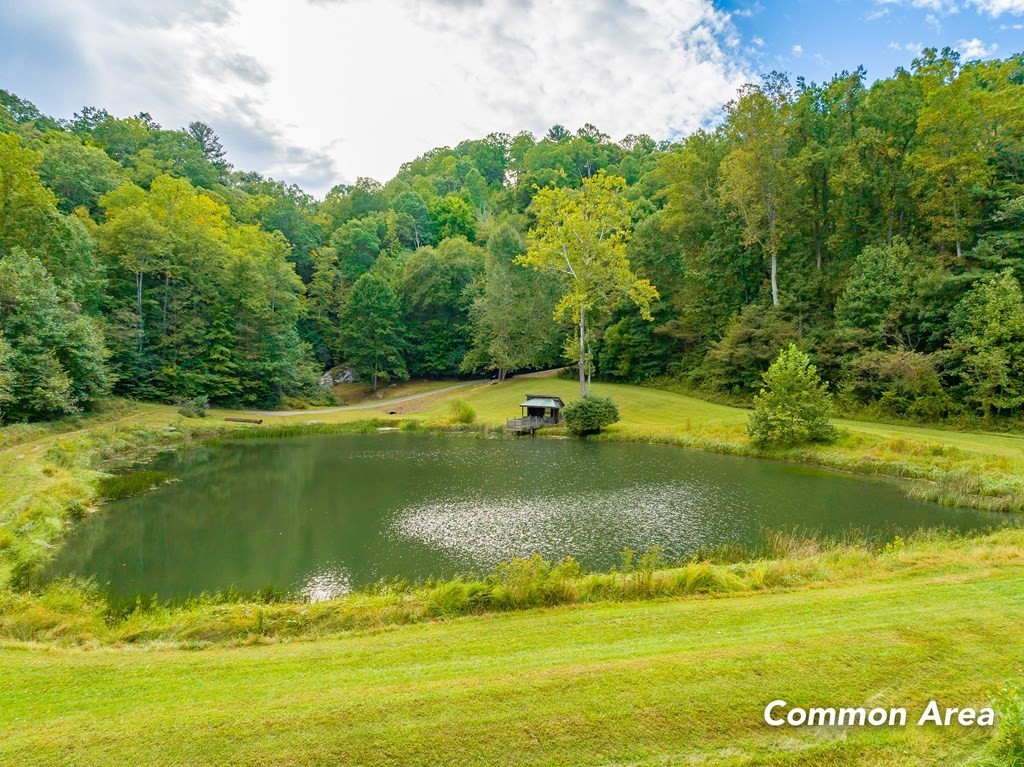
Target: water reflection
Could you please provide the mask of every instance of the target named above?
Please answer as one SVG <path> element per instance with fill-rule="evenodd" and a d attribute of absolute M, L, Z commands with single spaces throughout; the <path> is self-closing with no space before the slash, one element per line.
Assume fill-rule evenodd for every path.
<path fill-rule="evenodd" d="M 310 573 L 306 576 L 305 580 L 295 591 L 302 600 L 312 603 L 329 600 L 350 593 L 352 589 L 350 578 L 345 568 L 337 566 L 325 566 Z"/>
<path fill-rule="evenodd" d="M 145 592 L 172 598 L 230 587 L 250 591 L 272 584 L 319 600 L 385 578 L 445 577 L 459 572 L 484 571 L 513 556 L 576 557 L 585 567 L 604 568 L 617 564 L 623 547 L 643 551 L 657 544 L 673 557 L 722 543 L 755 543 L 765 528 L 789 530 L 804 528 L 829 533 L 850 529 L 903 531 L 929 525 L 981 530 L 1007 518 L 907 500 L 893 483 L 859 479 L 789 464 L 707 454 L 670 447 L 554 440 L 481 440 L 393 433 L 232 443 L 165 456 L 153 466 L 181 480 L 142 496 L 113 503 L 78 525 L 47 574 L 90 576 L 119 596 Z"/>
<path fill-rule="evenodd" d="M 418 505 L 402 511 L 391 526 L 395 534 L 419 541 L 484 569 L 514 557 L 526 557 L 536 553 L 552 559 L 569 553 L 585 562 L 604 558 L 610 542 L 619 547 L 643 551 L 659 545 L 670 556 L 677 556 L 743 534 L 732 515 L 745 509 L 742 496 L 735 488 L 712 488 L 696 480 L 686 484 L 643 485 L 609 492 L 588 491 L 577 495 L 555 494 L 546 498 L 521 499 L 511 496 L 494 499 L 451 499 Z"/>

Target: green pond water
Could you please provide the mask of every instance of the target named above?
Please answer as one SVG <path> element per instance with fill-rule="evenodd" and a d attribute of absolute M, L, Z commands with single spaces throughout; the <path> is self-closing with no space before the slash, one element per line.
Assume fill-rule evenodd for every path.
<path fill-rule="evenodd" d="M 1005 518 L 908 500 L 894 482 L 857 478 L 787 463 L 723 456 L 664 446 L 543 439 L 491 440 L 390 433 L 235 442 L 165 455 L 152 466 L 178 480 L 145 495 L 110 503 L 80 523 L 56 557 L 47 576 L 74 574 L 92 578 L 118 596 L 146 593 L 175 598 L 233 587 L 245 590 L 275 585 L 317 600 L 387 577 L 419 578 L 485 571 L 515 556 L 576 557 L 587 568 L 607 568 L 619 562 L 621 550 L 661 546 L 674 558 L 722 543 L 756 544 L 766 529 L 836 533 L 853 529 L 890 535 L 932 525 L 972 530 L 991 528 Z"/>

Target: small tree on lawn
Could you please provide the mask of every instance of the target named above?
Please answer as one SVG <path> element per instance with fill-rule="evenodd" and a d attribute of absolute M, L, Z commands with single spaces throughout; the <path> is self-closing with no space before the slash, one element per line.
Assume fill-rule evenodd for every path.
<path fill-rule="evenodd" d="M 785 446 L 811 442 L 829 442 L 835 440 L 836 432 L 828 419 L 831 403 L 831 396 L 807 354 L 792 344 L 782 351 L 764 375 L 764 387 L 754 398 L 754 411 L 748 422 L 747 430 L 754 444 L 759 447 Z"/>
<path fill-rule="evenodd" d="M 589 395 L 571 402 L 563 408 L 562 415 L 565 423 L 571 432 L 577 435 L 595 434 L 600 432 L 603 427 L 613 424 L 619 420 L 619 413 L 617 405 L 611 398 Z"/>

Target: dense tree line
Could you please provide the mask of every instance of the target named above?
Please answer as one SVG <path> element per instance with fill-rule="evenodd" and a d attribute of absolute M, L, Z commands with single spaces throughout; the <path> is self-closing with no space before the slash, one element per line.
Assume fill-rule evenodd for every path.
<path fill-rule="evenodd" d="M 431 151 L 407 163 L 387 184 L 361 178 L 316 200 L 296 187 L 231 168 L 210 125 L 165 130 L 145 114 L 123 119 L 91 107 L 62 122 L 43 115 L 31 103 L 0 90 L 0 410 L 7 419 L 47 417 L 75 411 L 108 392 L 167 401 L 202 396 L 221 404 L 271 404 L 286 398 L 316 399 L 318 374 L 336 365 L 351 366 L 367 380 L 512 371 L 579 361 L 581 374 L 635 382 L 665 376 L 697 388 L 750 399 L 772 360 L 792 343 L 809 354 L 839 402 L 915 419 L 1019 413 L 1024 399 L 1024 57 L 962 64 L 953 51 L 925 50 L 910 68 L 868 85 L 862 69 L 819 85 L 774 74 L 744 88 L 726 106 L 721 124 L 673 144 L 633 135 L 615 143 L 591 124 L 572 132 L 556 124 L 545 136 L 496 134 Z M 544 271 L 538 248 L 557 241 L 545 227 L 568 225 L 565 210 L 587 208 L 587 184 L 599 178 L 617 218 L 613 264 L 635 287 L 586 299 L 556 267 Z M 586 306 L 585 349 L 579 350 L 579 315 L 573 302 Z"/>

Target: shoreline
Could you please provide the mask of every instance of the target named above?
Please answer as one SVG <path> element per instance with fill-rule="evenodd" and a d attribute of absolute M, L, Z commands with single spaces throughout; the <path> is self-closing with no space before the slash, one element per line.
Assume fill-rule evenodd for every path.
<path fill-rule="evenodd" d="M 49 508 L 50 534 L 37 543 L 42 552 L 19 560 L 33 572 L 57 545 L 71 523 L 111 498 L 102 497 L 101 481 L 125 466 L 143 467 L 156 453 L 228 440 L 289 438 L 294 436 L 407 431 L 441 435 L 512 439 L 503 429 L 486 423 L 454 424 L 427 418 L 378 417 L 337 422 L 277 423 L 255 426 L 181 416 L 168 406 L 122 402 L 109 420 L 100 415 L 74 419 L 68 432 L 56 431 L 53 423 L 34 427 L 43 434 L 0 449 L 0 457 L 30 458 L 17 469 L 33 469 L 39 488 L 23 487 L 23 505 L 32 506 L 52 483 L 62 487 L 52 500 L 65 506 L 64 510 Z M 1001 513 L 1024 512 L 1024 478 L 1013 477 L 1009 471 L 984 472 L 986 456 L 952 447 L 927 447 L 906 439 L 889 440 L 898 450 L 873 450 L 857 443 L 864 438 L 844 429 L 837 444 L 765 451 L 751 447 L 740 430 L 711 432 L 695 429 L 689 433 L 613 428 L 584 440 L 664 445 L 724 455 L 801 464 L 863 478 L 876 477 L 898 481 L 903 492 L 912 499 L 939 503 L 950 507 Z M 0 536 L 0 585 L 23 582 L 30 572 L 4 572 L 4 553 L 17 545 L 8 531 L 6 541 Z M 538 438 L 571 439 L 562 428 L 540 430 Z M 10 460 L 0 462 L 0 472 L 10 475 Z M 1005 460 L 999 468 L 1009 469 Z"/>
<path fill-rule="evenodd" d="M 33 469 L 39 484 L 24 488 L 37 501 L 49 494 L 50 534 L 35 550 L 26 550 L 0 589 L 0 637 L 14 641 L 82 642 L 80 616 L 45 606 L 55 591 L 78 606 L 94 625 L 99 612 L 107 623 L 118 608 L 94 587 L 60 581 L 25 591 L 33 573 L 38 573 L 75 521 L 88 513 L 101 513 L 100 482 L 110 473 L 100 470 L 132 465 L 144 470 L 146 462 L 161 452 L 237 440 L 376 433 L 384 429 L 473 438 L 512 438 L 487 424 L 457 425 L 410 419 L 368 419 L 336 423 L 247 426 L 202 419 L 175 418 L 174 425 L 166 424 L 169 408 L 134 404 L 129 412 L 62 433 L 53 433 L 6 448 L 0 470 L 11 471 L 13 458 L 22 472 Z M 223 592 L 176 604 L 170 602 L 146 603 L 149 619 L 115 617 L 112 629 L 89 633 L 103 646 L 169 641 L 197 641 L 191 633 L 178 631 L 186 623 L 221 626 L 212 642 L 237 642 L 254 635 L 251 619 L 266 627 L 269 613 L 285 615 L 318 634 L 327 627 L 317 624 L 327 612 L 353 609 L 363 617 L 330 624 L 334 631 L 479 613 L 464 606 L 434 610 L 438 597 L 429 595 L 430 589 L 462 593 L 466 604 L 494 604 L 493 599 L 480 599 L 480 586 L 494 575 L 481 578 L 458 577 L 441 582 L 410 585 L 405 592 L 385 594 L 386 587 L 368 588 L 327 602 L 309 603 L 271 593 L 261 597 Z M 619 580 L 613 590 L 632 599 L 690 597 L 758 592 L 765 587 L 747 579 L 754 573 L 780 568 L 790 571 L 814 570 L 818 558 L 840 551 L 860 562 L 856 573 L 802 576 L 781 588 L 815 588 L 867 578 L 900 577 L 883 564 L 892 551 L 863 542 L 859 545 L 830 544 L 809 557 L 795 543 L 783 557 L 771 560 L 752 551 L 746 560 L 722 564 L 707 560 L 645 570 L 645 579 L 676 581 L 694 567 L 715 575 L 717 588 L 693 593 L 687 588 L 658 589 L 639 598 L 634 590 L 637 572 L 576 573 L 574 584 L 603 579 Z M 848 462 L 842 454 L 828 455 L 829 447 L 780 451 L 755 451 L 740 443 L 703 437 L 615 430 L 588 439 L 598 441 L 658 444 L 742 457 L 788 461 L 855 476 L 897 480 L 912 498 L 929 479 L 935 493 L 940 486 L 933 476 L 912 476 L 904 465 L 882 460 Z M 942 560 L 953 552 L 997 545 L 1004 563 L 1024 564 L 1024 531 L 1010 527 L 1006 531 L 950 536 L 936 543 L 912 543 L 918 552 L 929 551 L 924 561 Z M 370 604 L 384 596 L 406 606 L 419 599 L 415 617 L 393 607 Z M 255 635 L 285 638 L 294 634 L 289 630 L 261 628 Z M 41 624 L 31 629 L 24 625 L 26 612 L 39 614 Z M 223 629 L 223 621 L 240 621 L 245 630 Z M 557 563 L 533 564 L 548 573 L 562 566 Z M 566 438 L 559 430 L 549 430 L 544 439 Z M 511 609 L 529 609 L 543 605 L 528 603 Z M 555 603 L 588 603 L 558 598 Z M 51 492 L 55 486 L 64 489 L 64 496 Z M 65 503 L 55 510 L 52 501 Z M 11 562 L 0 562 L 11 572 Z"/>

